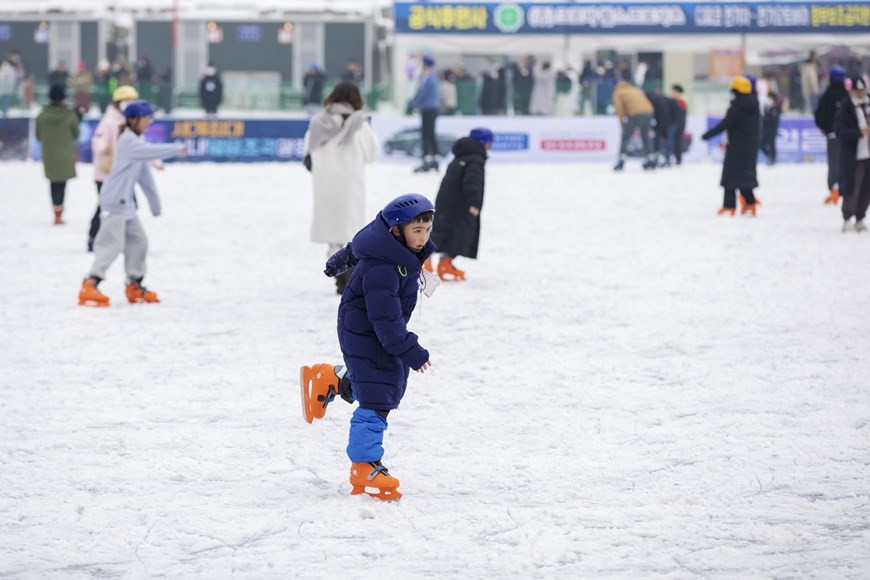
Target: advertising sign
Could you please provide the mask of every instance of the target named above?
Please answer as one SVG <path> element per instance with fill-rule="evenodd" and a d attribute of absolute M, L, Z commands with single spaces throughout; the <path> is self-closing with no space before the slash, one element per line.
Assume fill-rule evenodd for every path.
<path fill-rule="evenodd" d="M 870 3 L 845 1 L 834 3 L 789 2 L 713 3 L 619 3 L 615 4 L 569 3 L 523 3 L 455 2 L 444 3 L 398 2 L 394 4 L 395 31 L 399 33 L 450 34 L 553 34 L 716 33 L 752 32 L 765 33 L 866 33 L 870 25 Z"/>

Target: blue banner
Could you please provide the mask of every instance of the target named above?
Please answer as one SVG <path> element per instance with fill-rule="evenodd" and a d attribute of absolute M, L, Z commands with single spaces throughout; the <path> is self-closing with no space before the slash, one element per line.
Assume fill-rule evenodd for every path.
<path fill-rule="evenodd" d="M 870 28 L 870 2 L 847 2 L 834 3 L 780 2 L 731 3 L 581 4 L 484 3 L 462 2 L 449 3 L 395 2 L 394 7 L 395 31 L 401 33 L 444 34 L 575 34 L 694 33 L 867 33 Z"/>

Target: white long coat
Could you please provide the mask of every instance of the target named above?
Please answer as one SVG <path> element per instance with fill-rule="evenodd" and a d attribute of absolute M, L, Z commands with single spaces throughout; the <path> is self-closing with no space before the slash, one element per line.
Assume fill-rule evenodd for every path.
<path fill-rule="evenodd" d="M 381 149 L 379 140 L 368 123 L 364 123 L 348 144 L 339 145 L 339 137 L 335 137 L 311 153 L 314 198 L 311 237 L 312 241 L 343 245 L 350 241 L 357 232 L 370 221 L 366 208 L 364 165 L 378 159 Z M 308 151 L 309 133 L 305 134 L 305 151 Z M 336 115 L 336 122 L 341 123 L 340 115 Z"/>

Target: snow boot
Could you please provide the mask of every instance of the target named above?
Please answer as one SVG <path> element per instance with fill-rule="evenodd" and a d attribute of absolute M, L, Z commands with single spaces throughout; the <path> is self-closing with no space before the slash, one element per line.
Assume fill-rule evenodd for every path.
<path fill-rule="evenodd" d="M 109 307 L 109 298 L 100 292 L 97 287 L 101 280 L 94 277 L 89 277 L 83 281 L 79 294 L 79 305 L 84 306 L 105 307 Z"/>
<path fill-rule="evenodd" d="M 300 387 L 302 402 L 303 418 L 309 424 L 313 423 L 314 419 L 322 419 L 325 415 L 327 406 L 334 400 L 337 395 L 349 403 L 354 401 L 350 387 L 350 380 L 346 376 L 346 369 L 340 365 L 333 366 L 327 363 L 319 363 L 311 366 L 301 366 L 300 371 Z"/>
<path fill-rule="evenodd" d="M 824 201 L 824 204 L 828 204 L 837 205 L 840 197 L 840 193 L 836 187 L 833 188 L 832 187 L 828 196 Z"/>
<path fill-rule="evenodd" d="M 353 487 L 351 495 L 359 495 L 365 493 L 375 498 L 383 500 L 397 500 L 403 496 L 397 489 L 400 484 L 399 480 L 389 475 L 387 468 L 382 465 L 381 461 L 367 463 L 352 463 L 349 480 Z"/>
<path fill-rule="evenodd" d="M 54 221 L 54 225 L 64 225 L 65 223 L 62 218 L 63 210 L 63 206 L 54 206 L 54 215 L 55 217 Z"/>
<path fill-rule="evenodd" d="M 439 261 L 437 265 L 437 273 L 440 278 L 445 281 L 460 281 L 465 280 L 465 272 L 456 268 L 452 262 L 452 257 L 444 256 Z"/>
<path fill-rule="evenodd" d="M 718 210 L 717 215 L 723 215 L 727 214 L 733 217 L 736 213 L 736 209 L 734 208 L 729 208 L 723 207 Z"/>
<path fill-rule="evenodd" d="M 159 299 L 156 293 L 148 290 L 141 285 L 141 280 L 135 280 L 128 283 L 125 290 L 127 298 L 129 303 L 160 303 Z"/>

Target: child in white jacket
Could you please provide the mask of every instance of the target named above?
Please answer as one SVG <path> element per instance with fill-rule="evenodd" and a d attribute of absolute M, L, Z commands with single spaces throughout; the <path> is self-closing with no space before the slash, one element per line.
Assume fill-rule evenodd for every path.
<path fill-rule="evenodd" d="M 128 280 L 126 294 L 129 303 L 155 303 L 159 301 L 156 293 L 146 290 L 141 283 L 146 271 L 147 238 L 137 215 L 137 209 L 134 199 L 134 189 L 137 182 L 142 189 L 154 216 L 159 216 L 161 212 L 159 196 L 149 168 L 149 161 L 165 158 L 187 153 L 187 148 L 179 144 L 148 144 L 141 136 L 152 123 L 154 110 L 146 100 L 136 100 L 128 104 L 124 111 L 126 125 L 118 140 L 112 168 L 105 181 L 100 195 L 101 224 L 94 242 L 94 260 L 89 276 L 82 284 L 79 296 L 79 305 L 109 306 L 109 299 L 96 288 L 104 278 L 107 270 L 121 252 L 125 255 L 125 266 Z"/>

